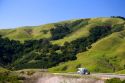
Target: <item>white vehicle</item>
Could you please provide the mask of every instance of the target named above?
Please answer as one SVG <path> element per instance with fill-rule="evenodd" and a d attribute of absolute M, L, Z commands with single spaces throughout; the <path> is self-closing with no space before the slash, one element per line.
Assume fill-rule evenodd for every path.
<path fill-rule="evenodd" d="M 78 69 L 77 73 L 81 75 L 89 75 L 91 73 L 85 68 L 78 68 Z"/>

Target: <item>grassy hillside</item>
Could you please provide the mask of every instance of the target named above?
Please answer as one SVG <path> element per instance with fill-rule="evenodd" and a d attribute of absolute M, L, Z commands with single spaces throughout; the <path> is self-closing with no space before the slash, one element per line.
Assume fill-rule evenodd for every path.
<path fill-rule="evenodd" d="M 18 40 L 22 42 L 26 40 L 31 40 L 26 43 L 25 41 L 23 49 L 25 49 L 22 53 L 18 50 L 20 53 L 15 55 L 17 59 L 13 61 L 12 66 L 26 68 L 32 67 L 37 68 L 46 68 L 53 67 L 48 70 L 51 72 L 75 72 L 78 67 L 84 67 L 88 68 L 91 72 L 115 72 L 120 71 L 125 69 L 125 40 L 125 20 L 124 20 L 120 18 L 91 18 L 87 19 L 78 19 L 65 21 L 43 25 L 38 26 L 26 27 L 22 27 L 14 29 L 10 29 L 0 30 L 0 34 L 3 38 L 7 37 L 12 40 Z M 108 29 L 103 29 L 103 28 L 107 28 L 110 27 L 109 31 L 105 31 Z M 45 39 L 46 37 L 47 41 L 38 39 Z M 52 34 L 52 31 L 54 31 L 57 33 Z M 52 39 L 53 35 L 56 39 Z M 98 32 L 101 31 L 102 33 Z M 96 28 L 95 30 L 93 29 Z M 34 40 L 39 40 L 37 41 Z"/>
<path fill-rule="evenodd" d="M 69 62 L 62 63 L 58 66 L 51 68 L 50 67 L 50 71 L 55 72 L 75 72 L 78 67 L 85 67 L 89 69 L 90 71 L 95 72 L 113 72 L 124 69 L 125 67 L 125 49 L 124 51 L 125 47 L 125 31 L 121 31 L 121 32 L 114 33 L 100 40 L 93 44 L 91 49 L 85 52 L 77 54 L 77 60 L 73 61 L 69 61 Z"/>
<path fill-rule="evenodd" d="M 125 74 L 125 70 L 121 70 L 121 71 L 116 72 L 116 74 Z"/>
<path fill-rule="evenodd" d="M 90 19 L 87 24 L 88 25 L 82 26 L 80 26 L 82 27 L 72 33 L 68 35 L 62 39 L 55 41 L 53 41 L 55 45 L 56 44 L 62 44 L 60 45 L 65 44 L 63 43 L 67 41 L 70 42 L 77 39 L 81 37 L 85 37 L 89 35 L 89 31 L 92 27 L 96 26 L 107 25 L 112 25 L 112 26 L 116 24 L 122 24 L 124 21 L 120 19 L 110 18 L 92 18 L 94 19 Z"/>
<path fill-rule="evenodd" d="M 7 38 L 21 41 L 34 39 L 49 38 L 51 37 L 50 30 L 50 29 L 55 28 L 56 28 L 56 25 L 68 25 L 72 31 L 73 32 L 67 35 L 63 38 L 58 40 L 52 41 L 53 44 L 57 44 L 62 45 L 67 41 L 70 42 L 77 39 L 81 37 L 88 36 L 89 34 L 89 29 L 95 26 L 100 25 L 110 25 L 121 24 L 125 22 L 121 19 L 117 18 L 92 18 L 90 19 L 80 19 L 72 20 L 64 21 L 56 23 L 47 24 L 45 25 L 35 26 L 21 27 L 14 29 L 6 29 L 0 30 L 0 35 L 2 35 L 2 37 L 9 37 Z"/>
<path fill-rule="evenodd" d="M 9 37 L 7 38 L 21 41 L 33 39 L 49 38 L 51 37 L 50 30 L 51 29 L 56 27 L 56 25 L 62 25 L 62 26 L 66 24 L 70 26 L 74 26 L 78 24 L 78 26 L 81 21 L 82 23 L 82 19 L 77 19 L 79 20 L 74 20 L 64 21 L 56 23 L 48 24 L 37 26 L 29 26 L 21 27 L 13 29 L 4 29 L 0 30 L 0 35 L 2 35 L 2 37 Z M 70 28 L 73 28 L 75 30 L 73 27 Z M 76 26 L 75 28 L 77 28 Z"/>
<path fill-rule="evenodd" d="M 4 36 L 2 37 L 7 37 L 11 39 L 22 41 L 26 40 L 35 39 L 33 38 L 38 39 L 45 38 L 49 38 L 51 35 L 48 30 L 51 28 L 55 27 L 54 26 L 53 24 L 47 24 L 45 25 L 38 26 L 32 27 L 22 27 L 14 29 L 8 29 L 0 30 L 0 35 Z M 43 32 L 46 31 L 46 33 Z M 43 28 L 44 27 L 46 28 Z"/>
<path fill-rule="evenodd" d="M 78 69 L 77 68 L 81 67 L 85 67 L 89 69 L 90 71 L 95 72 L 114 72 L 120 70 L 125 69 L 125 49 L 124 51 L 125 47 L 125 30 L 123 30 L 124 31 L 114 33 L 102 39 L 97 41 L 97 42 L 92 44 L 92 48 L 89 50 L 88 51 L 77 54 L 77 60 L 73 61 L 69 61 L 69 62 L 62 63 L 55 67 L 48 69 L 52 72 L 74 72 Z M 86 26 L 89 26 L 90 24 L 94 24 L 91 27 L 98 25 L 106 25 L 104 24 L 112 25 L 112 26 L 116 24 L 120 24 L 125 23 L 119 19 L 101 18 L 95 18 L 90 20 L 89 21 L 89 25 Z M 123 28 L 125 29 L 125 27 Z"/>

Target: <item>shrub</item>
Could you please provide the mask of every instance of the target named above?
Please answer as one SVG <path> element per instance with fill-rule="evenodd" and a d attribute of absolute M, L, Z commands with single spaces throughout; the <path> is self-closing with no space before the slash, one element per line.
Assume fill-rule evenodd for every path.
<path fill-rule="evenodd" d="M 111 16 L 111 18 L 119 18 L 125 20 L 125 17 L 119 16 Z"/>
<path fill-rule="evenodd" d="M 0 76 L 0 83 L 20 83 L 17 76 L 13 76 L 3 75 L 5 76 Z"/>
<path fill-rule="evenodd" d="M 64 26 L 57 26 L 57 27 L 50 30 L 51 34 L 52 34 L 52 38 L 50 39 L 54 40 L 57 40 L 62 38 L 68 34 L 69 32 L 70 34 L 70 30 L 66 25 Z"/>
<path fill-rule="evenodd" d="M 125 27 L 121 24 L 116 24 L 118 25 L 114 25 L 112 31 L 113 32 L 118 32 L 123 30 L 124 28 Z"/>
<path fill-rule="evenodd" d="M 27 75 L 32 75 L 36 72 L 33 71 L 27 71 Z"/>
<path fill-rule="evenodd" d="M 121 81 L 120 78 L 111 78 L 113 79 L 108 79 L 104 82 L 107 83 L 125 83 L 125 80 Z"/>

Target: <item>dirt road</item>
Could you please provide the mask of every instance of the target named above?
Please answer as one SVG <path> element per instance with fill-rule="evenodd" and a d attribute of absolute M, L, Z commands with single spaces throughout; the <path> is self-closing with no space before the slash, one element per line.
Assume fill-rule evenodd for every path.
<path fill-rule="evenodd" d="M 38 79 L 36 83 L 104 83 L 105 78 L 106 79 L 115 78 L 125 79 L 125 75 L 121 75 L 109 74 L 99 73 L 101 74 L 93 74 L 85 76 L 77 77 L 73 77 L 71 76 L 76 74 L 65 74 L 61 75 L 61 74 L 59 75 L 55 74 L 57 75 L 51 76 L 45 76 Z M 66 77 L 64 76 L 67 75 Z"/>
<path fill-rule="evenodd" d="M 100 80 L 92 78 L 70 78 L 72 77 L 67 78 L 62 76 L 54 76 L 52 77 L 43 77 L 38 79 L 37 83 L 104 83 L 104 81 L 102 80 Z"/>
<path fill-rule="evenodd" d="M 122 75 L 118 74 L 120 75 L 114 74 L 112 74 L 108 73 L 110 74 L 102 73 L 98 73 L 100 74 L 91 74 L 91 76 L 94 76 L 98 78 L 105 79 L 116 78 L 125 79 L 125 75 L 121 74 Z"/>

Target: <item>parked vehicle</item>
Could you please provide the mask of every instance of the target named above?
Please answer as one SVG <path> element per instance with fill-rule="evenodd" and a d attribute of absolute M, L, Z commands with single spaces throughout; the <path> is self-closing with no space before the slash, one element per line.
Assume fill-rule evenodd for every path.
<path fill-rule="evenodd" d="M 89 75 L 91 73 L 87 70 L 89 69 L 83 68 L 78 68 L 78 69 L 77 73 L 81 75 Z"/>

